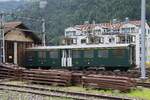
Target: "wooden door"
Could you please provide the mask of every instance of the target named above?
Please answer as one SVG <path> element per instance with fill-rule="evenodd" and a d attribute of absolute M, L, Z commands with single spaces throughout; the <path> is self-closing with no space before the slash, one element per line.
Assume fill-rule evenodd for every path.
<path fill-rule="evenodd" d="M 10 41 L 6 41 L 5 48 L 6 46 L 6 62 L 10 63 L 14 63 L 14 42 Z"/>

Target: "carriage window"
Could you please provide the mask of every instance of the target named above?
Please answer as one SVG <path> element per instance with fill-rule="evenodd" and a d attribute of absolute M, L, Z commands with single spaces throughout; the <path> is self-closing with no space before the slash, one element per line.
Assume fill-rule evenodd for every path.
<path fill-rule="evenodd" d="M 34 52 L 29 51 L 25 54 L 29 57 L 27 58 L 31 58 L 31 60 L 34 56 Z"/>
<path fill-rule="evenodd" d="M 94 56 L 94 51 L 92 50 L 85 50 L 84 53 L 84 57 L 87 58 L 93 58 Z"/>
<path fill-rule="evenodd" d="M 58 51 L 50 51 L 49 53 L 49 57 L 52 58 L 58 58 Z"/>
<path fill-rule="evenodd" d="M 38 54 L 39 58 L 43 58 L 42 59 L 46 58 L 46 52 L 42 51 L 38 52 Z"/>
<path fill-rule="evenodd" d="M 80 51 L 76 50 L 74 50 L 73 53 L 73 58 L 80 58 Z"/>
<path fill-rule="evenodd" d="M 123 57 L 125 53 L 126 52 L 122 49 L 116 49 L 118 50 L 113 50 L 112 54 L 113 54 L 114 57 Z"/>
<path fill-rule="evenodd" d="M 98 53 L 98 57 L 101 58 L 108 58 L 108 50 L 99 50 Z"/>

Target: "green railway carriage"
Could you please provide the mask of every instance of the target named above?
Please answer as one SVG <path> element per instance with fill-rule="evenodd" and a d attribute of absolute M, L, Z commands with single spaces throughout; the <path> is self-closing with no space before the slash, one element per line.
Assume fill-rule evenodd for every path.
<path fill-rule="evenodd" d="M 133 58 L 130 58 L 131 48 L 97 48 L 95 49 L 89 49 L 77 50 L 73 50 L 72 53 L 73 55 L 72 59 L 72 63 L 74 67 L 82 68 L 83 69 L 92 67 L 101 68 L 103 67 L 104 68 L 108 70 L 119 69 L 126 70 L 133 66 L 134 64 L 134 62 L 132 62 Z"/>
<path fill-rule="evenodd" d="M 33 49 L 35 50 L 26 50 L 25 64 L 24 65 L 28 68 L 37 68 L 48 69 L 53 67 L 56 68 L 61 66 L 61 60 L 60 56 L 61 56 L 60 50 L 39 50 Z"/>
<path fill-rule="evenodd" d="M 132 67 L 135 63 L 135 59 L 134 46 L 129 44 L 119 44 L 117 45 L 94 45 L 76 46 L 58 46 L 42 47 L 38 47 L 30 48 L 26 50 L 25 65 L 26 67 L 31 68 L 39 68 L 39 67 L 44 69 L 57 68 L 65 68 L 80 69 L 95 68 L 100 69 L 98 68 L 103 68 L 107 70 L 112 70 L 117 69 L 122 70 L 126 70 Z"/>

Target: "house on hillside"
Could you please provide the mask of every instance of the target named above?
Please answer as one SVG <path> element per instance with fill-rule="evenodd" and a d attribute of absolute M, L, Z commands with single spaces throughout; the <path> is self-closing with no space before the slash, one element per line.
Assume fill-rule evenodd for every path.
<path fill-rule="evenodd" d="M 23 61 L 24 61 L 25 51 L 26 48 L 31 47 L 35 45 L 40 44 L 40 40 L 36 34 L 34 32 L 30 31 L 28 27 L 26 26 L 21 22 L 9 22 L 4 24 L 5 28 L 4 26 L 5 38 L 5 59 L 7 63 L 12 63 L 20 65 L 22 65 Z"/>

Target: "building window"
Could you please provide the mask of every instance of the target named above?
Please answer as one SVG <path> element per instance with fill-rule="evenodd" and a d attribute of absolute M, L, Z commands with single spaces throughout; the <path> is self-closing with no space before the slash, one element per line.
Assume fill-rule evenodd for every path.
<path fill-rule="evenodd" d="M 148 34 L 150 34 L 150 29 L 148 29 Z"/>
<path fill-rule="evenodd" d="M 86 43 L 86 39 L 81 39 L 81 44 L 82 44 Z"/>
<path fill-rule="evenodd" d="M 102 37 L 100 37 L 100 43 L 104 43 L 104 38 Z"/>
<path fill-rule="evenodd" d="M 104 39 L 100 37 L 95 39 L 96 42 L 95 43 L 97 44 L 105 42 L 104 41 Z"/>
<path fill-rule="evenodd" d="M 68 36 L 76 36 L 76 31 L 67 31 L 66 34 Z"/>
<path fill-rule="evenodd" d="M 135 33 L 135 28 L 133 26 L 131 29 L 132 34 L 133 33 Z"/>
<path fill-rule="evenodd" d="M 142 48 L 140 46 L 140 55 L 142 52 Z"/>
<path fill-rule="evenodd" d="M 115 38 L 114 37 L 110 37 L 109 39 L 109 43 L 113 43 L 115 40 Z"/>
<path fill-rule="evenodd" d="M 87 58 L 93 58 L 94 56 L 94 51 L 92 50 L 85 50 L 84 53 L 84 57 Z"/>
<path fill-rule="evenodd" d="M 104 30 L 104 33 L 107 33 L 108 31 L 108 29 L 106 27 Z"/>
<path fill-rule="evenodd" d="M 113 33 L 118 33 L 119 31 L 119 29 L 113 29 Z M 111 32 L 111 30 L 108 31 Z"/>
<path fill-rule="evenodd" d="M 134 36 L 131 37 L 131 42 L 135 43 L 136 39 L 136 37 Z"/>
<path fill-rule="evenodd" d="M 49 57 L 52 58 L 58 58 L 58 54 L 59 56 L 58 51 L 50 51 L 49 53 Z"/>
<path fill-rule="evenodd" d="M 108 58 L 108 50 L 99 50 L 98 53 L 98 57 L 101 58 Z"/>
<path fill-rule="evenodd" d="M 109 43 L 113 42 L 112 41 L 111 37 L 109 40 Z"/>
<path fill-rule="evenodd" d="M 69 36 L 70 34 L 70 32 L 66 32 L 66 35 Z"/>
<path fill-rule="evenodd" d="M 142 58 L 140 56 L 140 62 Z"/>
<path fill-rule="evenodd" d="M 73 44 L 76 44 L 77 43 L 77 39 L 73 39 Z"/>
<path fill-rule="evenodd" d="M 46 52 L 44 51 L 39 51 L 38 53 L 38 57 L 42 59 L 45 59 L 46 57 Z"/>
<path fill-rule="evenodd" d="M 78 50 L 73 50 L 73 54 L 72 52 L 73 56 L 73 58 L 80 58 L 80 51 Z"/>
<path fill-rule="evenodd" d="M 102 34 L 101 33 L 101 29 L 97 30 L 95 30 L 95 33 L 98 35 Z"/>
<path fill-rule="evenodd" d="M 135 33 L 135 27 L 130 27 L 128 28 L 124 28 L 120 29 L 122 30 L 122 33 Z"/>
<path fill-rule="evenodd" d="M 122 28 L 122 33 L 130 33 L 130 28 Z"/>

